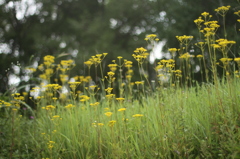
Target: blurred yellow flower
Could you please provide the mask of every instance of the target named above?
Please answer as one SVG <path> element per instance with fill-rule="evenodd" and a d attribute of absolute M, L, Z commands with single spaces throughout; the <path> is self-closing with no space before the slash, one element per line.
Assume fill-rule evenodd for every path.
<path fill-rule="evenodd" d="M 114 113 L 111 112 L 110 112 L 103 113 L 107 116 L 109 117 Z"/>

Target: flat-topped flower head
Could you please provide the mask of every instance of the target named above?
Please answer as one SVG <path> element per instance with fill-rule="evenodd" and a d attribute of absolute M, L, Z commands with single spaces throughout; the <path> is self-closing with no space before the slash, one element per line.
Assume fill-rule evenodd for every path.
<path fill-rule="evenodd" d="M 135 118 L 138 117 L 143 117 L 145 115 L 141 114 L 136 114 L 132 116 Z"/>
<path fill-rule="evenodd" d="M 230 8 L 230 6 L 223 6 L 219 7 L 216 9 L 215 10 L 219 15 L 224 16 L 225 16 L 228 11 Z"/>
<path fill-rule="evenodd" d="M 126 110 L 126 108 L 121 108 L 117 110 L 120 112 L 122 112 Z"/>
<path fill-rule="evenodd" d="M 108 112 L 104 113 L 104 114 L 109 117 L 112 116 L 113 113 L 111 112 Z"/>
<path fill-rule="evenodd" d="M 113 120 L 109 121 L 108 125 L 109 127 L 113 127 L 115 125 L 116 121 L 117 120 Z"/>

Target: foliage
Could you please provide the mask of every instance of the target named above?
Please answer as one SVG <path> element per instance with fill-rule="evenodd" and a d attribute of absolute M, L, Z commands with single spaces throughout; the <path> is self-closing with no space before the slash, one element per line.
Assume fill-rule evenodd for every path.
<path fill-rule="evenodd" d="M 26 74 L 23 70 L 17 73 L 13 69 L 19 61 L 21 67 L 31 66 L 41 63 L 41 57 L 48 55 L 60 56 L 65 55 L 68 59 L 77 58 L 76 62 L 81 69 L 74 69 L 73 73 L 77 74 L 86 75 L 86 73 L 83 62 L 94 54 L 108 51 L 109 55 L 103 65 L 105 69 L 105 63 L 109 63 L 113 59 L 115 55 L 120 55 L 126 58 L 130 58 L 132 50 L 139 46 L 147 46 L 142 41 L 145 35 L 151 33 L 157 33 L 163 40 L 167 40 L 165 51 L 169 48 L 177 46 L 178 42 L 174 37 L 182 33 L 196 37 L 197 33 L 192 19 L 196 19 L 202 10 L 212 13 L 215 8 L 224 5 L 235 5 L 237 1 L 229 1 L 229 2 L 210 0 L 206 1 L 198 0 L 197 1 L 185 0 L 180 1 L 176 0 L 156 0 L 152 1 L 146 0 L 124 0 L 120 3 L 116 0 L 101 0 L 93 0 L 89 1 L 75 0 L 70 1 L 66 0 L 57 1 L 35 0 L 36 6 L 27 1 L 25 6 L 27 8 L 25 13 L 24 6 L 19 4 L 25 3 L 23 0 L 15 1 L 3 1 L 0 5 L 0 13 L 3 20 L 0 23 L 0 43 L 7 47 L 1 51 L 12 57 L 12 64 L 1 58 L 2 65 L 0 74 L 5 78 L 7 84 L 9 75 L 14 74 L 25 79 Z M 226 22 L 226 26 L 229 36 L 235 37 L 236 42 L 238 37 L 232 26 L 236 24 L 235 17 L 228 13 Z M 0 92 L 4 93 L 9 88 L 2 84 Z M 149 69 L 152 80 L 154 73 L 153 69 Z M 235 11 L 239 8 L 235 7 L 230 13 Z M 37 12 L 30 12 L 31 9 Z M 19 15 L 19 10 L 23 13 Z M 19 84 L 24 85 L 24 82 Z"/>
<path fill-rule="evenodd" d="M 223 34 L 217 32 L 220 28 L 219 22 L 212 19 L 212 15 L 208 12 L 203 12 L 199 18 L 194 20 L 199 32 L 198 42 L 196 44 L 192 35 L 176 36 L 180 48 L 169 48 L 172 59 L 162 59 L 155 65 L 156 80 L 150 81 L 148 77 L 148 58 L 150 50 L 143 47 L 136 48 L 132 55 L 137 65 L 137 69 L 133 67 L 133 62 L 118 55 L 105 69 L 104 62 L 109 53 L 96 54 L 84 62 L 86 75 L 75 75 L 71 73 L 77 63 L 72 59 L 64 59 L 50 55 L 44 56 L 42 61 L 37 68 L 29 67 L 24 69 L 37 85 L 28 92 L 21 92 L 19 88 L 5 99 L 1 98 L 0 105 L 0 119 L 1 133 L 0 150 L 1 158 L 129 158 L 239 158 L 240 154 L 239 145 L 239 112 L 239 73 L 240 61 L 239 57 L 231 58 L 231 54 L 238 55 L 232 51 L 234 46 L 237 42 L 230 38 L 224 22 L 221 29 Z M 215 9 L 225 23 L 227 13 L 231 7 L 226 5 Z M 154 46 L 159 40 L 155 34 L 149 34 L 144 38 L 149 45 Z M 194 63 L 197 59 L 200 69 L 201 83 L 196 81 L 194 71 Z M 192 53 L 194 42 L 200 53 L 195 57 Z M 138 68 L 139 76 L 137 80 L 133 78 Z M 233 13 L 240 16 L 238 11 Z M 223 74 L 219 74 L 219 67 Z M 110 1 L 109 5 L 114 3 Z"/>

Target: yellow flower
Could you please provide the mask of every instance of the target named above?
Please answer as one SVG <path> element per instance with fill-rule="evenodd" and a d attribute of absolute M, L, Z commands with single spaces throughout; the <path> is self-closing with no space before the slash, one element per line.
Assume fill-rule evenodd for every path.
<path fill-rule="evenodd" d="M 103 126 L 105 124 L 101 123 L 96 124 L 99 126 Z"/>
<path fill-rule="evenodd" d="M 216 12 L 222 16 L 225 16 L 230 7 L 231 6 L 220 6 L 222 7 L 217 7 L 219 8 L 215 9 Z"/>
<path fill-rule="evenodd" d="M 174 53 L 177 51 L 177 48 L 171 48 L 170 47 L 169 52 Z"/>
<path fill-rule="evenodd" d="M 110 109 L 106 107 L 106 108 L 103 109 L 106 111 L 108 111 Z"/>
<path fill-rule="evenodd" d="M 104 90 L 109 94 L 110 94 L 113 89 L 113 88 L 108 87 L 108 88 Z"/>
<path fill-rule="evenodd" d="M 144 81 L 136 81 L 135 83 L 136 85 L 143 84 L 144 84 Z"/>
<path fill-rule="evenodd" d="M 111 112 L 110 112 L 103 113 L 107 116 L 109 117 L 114 113 Z"/>
<path fill-rule="evenodd" d="M 109 127 L 113 127 L 115 125 L 116 121 L 117 120 L 113 120 L 109 121 L 108 125 Z"/>
<path fill-rule="evenodd" d="M 120 59 L 124 58 L 121 56 L 116 57 L 119 59 Z"/>
<path fill-rule="evenodd" d="M 124 100 L 124 98 L 123 98 L 119 97 L 121 98 L 116 98 L 117 101 L 121 101 L 120 102 Z"/>
<path fill-rule="evenodd" d="M 112 77 L 112 75 L 113 77 L 115 73 L 110 71 L 109 73 L 108 71 L 108 76 Z"/>
<path fill-rule="evenodd" d="M 56 107 L 52 105 L 48 105 L 45 107 L 46 111 L 47 110 L 55 109 Z M 44 109 L 44 108 L 43 108 L 43 109 Z"/>
<path fill-rule="evenodd" d="M 144 115 L 140 114 L 137 114 L 133 115 L 133 117 L 142 117 Z"/>
<path fill-rule="evenodd" d="M 111 99 L 116 95 L 114 94 L 109 94 L 107 96 L 106 94 L 106 98 L 109 100 Z"/>
<path fill-rule="evenodd" d="M 125 108 L 121 108 L 117 110 L 119 111 L 122 112 L 120 111 L 125 111 L 127 109 Z"/>
<path fill-rule="evenodd" d="M 90 106 L 97 106 L 101 103 L 98 102 L 94 102 L 96 103 L 90 103 Z"/>
<path fill-rule="evenodd" d="M 69 105 L 65 106 L 65 108 L 69 109 L 75 107 L 75 106 L 71 104 L 67 104 Z"/>

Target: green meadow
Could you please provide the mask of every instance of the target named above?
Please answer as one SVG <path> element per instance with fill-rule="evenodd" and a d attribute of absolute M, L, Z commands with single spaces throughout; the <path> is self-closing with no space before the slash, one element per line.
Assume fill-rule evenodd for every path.
<path fill-rule="evenodd" d="M 168 48 L 172 58 L 159 60 L 154 67 L 156 75 L 156 80 L 149 80 L 147 72 L 147 65 L 151 50 L 140 46 L 132 52 L 132 59 L 126 59 L 121 56 L 116 56 L 112 63 L 107 64 L 107 73 L 103 69 L 103 62 L 108 53 L 96 54 L 84 62 L 87 67 L 87 75 L 70 77 L 69 73 L 75 66 L 75 59 L 62 60 L 56 64 L 56 57 L 49 55 L 43 57 L 43 63 L 34 68 L 24 68 L 32 79 L 38 79 L 38 85 L 34 86 L 27 92 L 21 91 L 25 87 L 18 87 L 16 92 L 7 93 L 1 97 L 0 104 L 0 159 L 8 158 L 13 159 L 95 159 L 99 158 L 110 159 L 142 159 L 165 158 L 194 158 L 198 159 L 205 158 L 240 158 L 240 74 L 239 70 L 240 64 L 240 57 L 228 57 L 232 52 L 232 47 L 238 45 L 236 41 L 228 37 L 224 23 L 220 26 L 219 21 L 224 22 L 228 11 L 233 8 L 229 6 L 223 6 L 216 9 L 215 13 L 222 18 L 217 21 L 208 12 L 203 12 L 194 22 L 199 32 L 199 37 L 194 37 L 189 35 L 175 36 L 179 42 L 178 48 Z M 148 34 L 144 40 L 152 47 L 162 38 L 154 34 Z M 201 82 L 197 81 L 194 76 L 193 60 L 198 61 Z M 195 44 L 202 53 L 194 56 L 191 52 L 193 39 L 198 39 Z M 240 10 L 235 12 L 236 16 L 236 22 L 240 22 Z M 139 70 L 139 80 L 133 80 L 134 74 Z M 222 30 L 223 36 L 218 36 L 218 30 Z M 137 68 L 133 69 L 133 62 L 137 62 Z M 35 72 L 42 72 L 39 76 L 35 78 Z M 90 76 L 92 71 L 96 73 L 94 77 Z M 235 54 L 240 53 L 239 48 Z M 96 81 L 97 77 L 101 80 Z"/>

